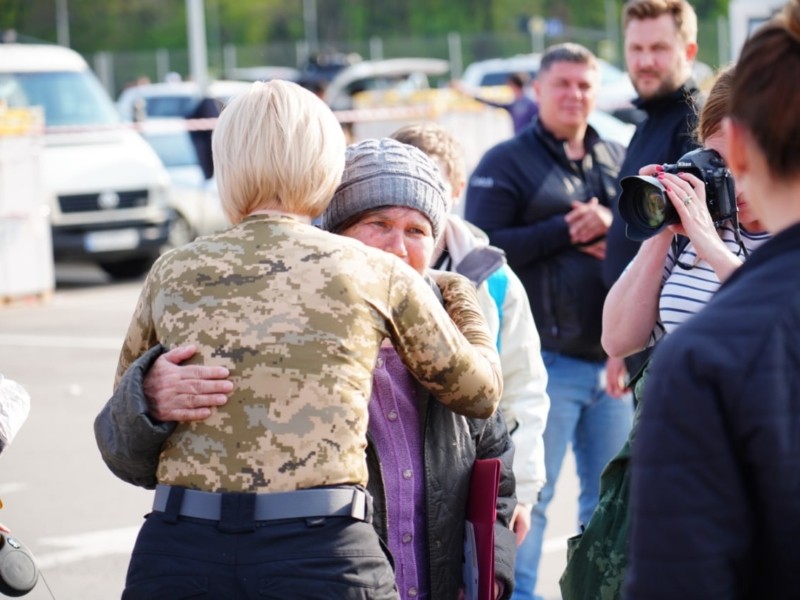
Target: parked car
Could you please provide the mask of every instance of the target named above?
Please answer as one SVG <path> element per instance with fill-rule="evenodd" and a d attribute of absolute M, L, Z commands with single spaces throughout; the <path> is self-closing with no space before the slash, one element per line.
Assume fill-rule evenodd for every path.
<path fill-rule="evenodd" d="M 603 138 L 617 142 L 627 147 L 635 130 L 635 125 L 629 120 L 623 120 L 604 110 L 597 108 L 589 115 L 589 123 Z M 512 96 L 512 92 L 510 87 L 506 85 L 496 85 L 480 89 L 481 96 L 502 103 L 510 102 Z M 508 135 L 511 135 L 510 120 L 505 116 L 509 126 Z M 484 110 L 491 110 L 487 106 L 483 105 Z"/>
<path fill-rule="evenodd" d="M 184 118 L 192 114 L 204 97 L 210 97 L 224 105 L 233 95 L 248 90 L 251 84 L 245 81 L 225 80 L 218 80 L 210 83 L 203 94 L 198 83 L 187 81 L 155 83 L 132 86 L 124 90 L 117 99 L 117 109 L 123 120 L 131 122 L 155 118 Z"/>
<path fill-rule="evenodd" d="M 346 68 L 363 60 L 359 54 L 355 53 L 347 53 L 331 51 L 323 51 L 311 55 L 301 69 L 301 77 L 308 79 L 317 79 L 325 82 L 329 82 L 340 72 Z"/>
<path fill-rule="evenodd" d="M 215 179 L 206 177 L 200 163 L 196 147 L 183 119 L 152 119 L 138 124 L 141 134 L 157 153 L 169 173 L 171 185 L 167 197 L 167 202 L 175 213 L 169 232 L 169 246 L 176 247 L 192 241 L 195 237 L 212 233 L 226 228 L 229 224 L 221 206 Z"/>
<path fill-rule="evenodd" d="M 302 72 L 298 69 L 292 67 L 280 66 L 252 66 L 248 67 L 237 67 L 230 69 L 226 75 L 234 80 L 251 82 L 260 81 L 269 81 L 274 79 L 278 79 L 297 82 L 301 78 Z"/>
<path fill-rule="evenodd" d="M 541 58 L 541 54 L 522 54 L 506 58 L 496 58 L 473 62 L 465 69 L 461 78 L 461 83 L 468 88 L 473 89 L 504 85 L 510 74 L 517 73 L 526 73 L 533 79 L 537 74 Z M 637 114 L 631 102 L 636 96 L 636 92 L 626 72 L 599 58 L 601 79 L 600 90 L 598 96 L 597 108 L 613 115 L 627 122 L 635 122 Z"/>
<path fill-rule="evenodd" d="M 114 278 L 136 277 L 146 272 L 166 241 L 170 216 L 166 201 L 169 177 L 158 157 L 135 131 L 121 124 L 112 101 L 83 58 L 73 50 L 56 45 L 0 43 L 0 103 L 12 108 L 42 107 L 45 129 L 42 162 L 43 183 L 49 202 L 53 252 L 55 261 L 93 262 Z"/>
<path fill-rule="evenodd" d="M 368 60 L 357 62 L 341 70 L 330 82 L 325 90 L 324 99 L 333 110 L 350 110 L 353 106 L 353 96 L 366 91 L 394 90 L 404 92 L 410 92 L 430 88 L 430 77 L 443 75 L 449 71 L 449 62 L 443 59 L 423 58 L 396 58 L 376 61 Z"/>
<path fill-rule="evenodd" d="M 589 124 L 597 131 L 601 138 L 619 143 L 627 148 L 633 135 L 636 126 L 632 123 L 620 119 L 611 114 L 601 110 L 595 109 L 589 116 Z"/>

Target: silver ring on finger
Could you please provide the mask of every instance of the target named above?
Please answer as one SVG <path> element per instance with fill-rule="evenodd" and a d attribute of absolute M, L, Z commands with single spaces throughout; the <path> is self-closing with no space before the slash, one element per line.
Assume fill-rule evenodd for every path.
<path fill-rule="evenodd" d="M 692 198 L 688 195 L 684 197 L 683 200 L 684 205 L 688 207 L 692 202 Z"/>

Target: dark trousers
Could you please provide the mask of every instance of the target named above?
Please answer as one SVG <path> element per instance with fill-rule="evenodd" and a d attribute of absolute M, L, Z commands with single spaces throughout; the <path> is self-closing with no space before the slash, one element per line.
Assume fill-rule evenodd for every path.
<path fill-rule="evenodd" d="M 223 520 L 217 521 L 178 516 L 167 511 L 149 513 L 138 536 L 129 566 L 122 600 L 180 600 L 185 598 L 224 600 L 267 599 L 394 600 L 398 599 L 392 567 L 372 525 L 349 517 L 253 521 L 252 511 L 235 508 L 223 512 Z"/>

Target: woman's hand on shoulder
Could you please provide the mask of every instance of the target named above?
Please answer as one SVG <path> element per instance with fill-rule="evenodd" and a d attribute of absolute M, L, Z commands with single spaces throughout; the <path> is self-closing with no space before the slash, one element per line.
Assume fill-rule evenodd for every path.
<path fill-rule="evenodd" d="M 143 382 L 144 392 L 151 417 L 161 422 L 202 420 L 211 415 L 212 409 L 227 402 L 227 396 L 233 389 L 233 383 L 227 379 L 229 372 L 227 368 L 219 366 L 187 365 L 181 364 L 196 354 L 196 349 L 192 344 L 175 348 L 161 355 L 146 374 Z"/>

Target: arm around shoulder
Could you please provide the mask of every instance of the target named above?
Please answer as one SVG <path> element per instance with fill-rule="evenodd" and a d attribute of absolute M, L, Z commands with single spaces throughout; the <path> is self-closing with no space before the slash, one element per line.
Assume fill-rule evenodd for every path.
<path fill-rule="evenodd" d="M 144 375 L 164 350 L 162 346 L 156 345 L 136 360 L 122 376 L 113 394 L 96 418 L 94 424 L 95 438 L 103 460 L 112 472 L 122 480 L 141 487 L 154 488 L 157 482 L 155 474 L 162 445 L 175 429 L 176 423 L 155 422 L 148 414 L 148 406 L 144 392 Z"/>
<path fill-rule="evenodd" d="M 413 374 L 440 401 L 456 413 L 472 418 L 486 418 L 493 414 L 499 403 L 503 388 L 502 374 L 498 355 L 480 310 L 474 287 L 469 280 L 457 274 L 437 272 L 434 276 L 440 288 L 447 312 L 444 311 L 432 291 L 419 275 L 409 270 L 408 277 L 401 277 L 408 285 L 395 285 L 392 293 L 396 296 L 390 303 L 395 307 L 392 341 Z"/>

